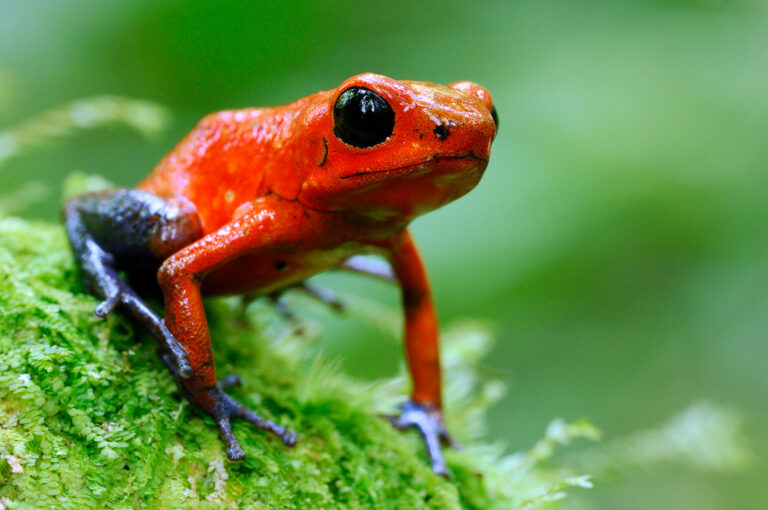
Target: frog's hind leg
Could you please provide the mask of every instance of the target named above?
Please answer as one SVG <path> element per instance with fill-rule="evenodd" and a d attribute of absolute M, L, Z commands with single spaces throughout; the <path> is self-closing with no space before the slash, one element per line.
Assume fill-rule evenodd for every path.
<path fill-rule="evenodd" d="M 340 313 L 345 311 L 345 305 L 332 290 L 306 281 L 273 292 L 269 297 L 276 306 L 279 313 L 290 322 L 297 322 L 295 315 L 288 305 L 281 299 L 286 290 L 295 289 L 299 290 L 311 297 Z M 388 283 L 396 283 L 394 273 L 390 264 L 386 261 L 364 255 L 355 255 L 350 257 L 333 269 L 366 275 Z M 254 296 L 248 296 L 246 305 L 252 300 Z"/>
<path fill-rule="evenodd" d="M 148 329 L 171 357 L 179 376 L 186 379 L 193 374 L 186 351 L 170 332 L 165 323 L 137 294 L 118 273 L 119 269 L 155 268 L 171 254 L 203 236 L 199 219 L 193 205 L 181 198 L 164 199 L 144 191 L 119 189 L 80 196 L 67 203 L 65 210 L 67 234 L 89 291 L 102 300 L 93 313 L 99 317 L 105 317 L 118 307 Z"/>
<path fill-rule="evenodd" d="M 295 333 L 300 334 L 305 330 L 293 310 L 283 298 L 286 292 L 293 289 L 301 291 L 306 295 L 322 303 L 338 313 L 346 312 L 346 307 L 333 290 L 307 281 L 303 281 L 296 284 L 275 291 L 268 295 L 280 315 L 293 326 Z M 354 255 L 335 267 L 334 270 L 345 271 L 365 275 L 392 284 L 396 283 L 394 273 L 390 264 L 386 261 L 364 255 Z M 257 295 L 244 296 L 243 303 L 243 311 L 254 300 L 259 296 Z"/>
<path fill-rule="evenodd" d="M 301 332 L 303 329 L 299 320 L 293 310 L 283 298 L 284 294 L 290 290 L 297 290 L 325 305 L 339 313 L 345 312 L 346 308 L 344 304 L 331 289 L 304 281 L 298 283 L 278 290 L 268 294 L 268 297 L 275 307 L 278 312 L 284 319 L 293 324 L 297 332 Z M 256 296 L 247 296 L 244 304 L 247 305 Z"/>

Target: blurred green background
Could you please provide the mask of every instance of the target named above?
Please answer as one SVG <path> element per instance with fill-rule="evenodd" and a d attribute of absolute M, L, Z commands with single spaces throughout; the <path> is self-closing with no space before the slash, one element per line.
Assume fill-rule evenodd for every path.
<path fill-rule="evenodd" d="M 44 181 L 48 196 L 15 212 L 25 216 L 57 220 L 61 182 L 72 170 L 101 174 L 121 185 L 134 185 L 204 114 L 218 109 L 286 103 L 320 89 L 333 88 L 350 75 L 370 71 L 401 78 L 445 82 L 467 79 L 483 84 L 494 96 L 501 124 L 488 171 L 478 188 L 459 201 L 416 221 L 413 228 L 429 268 L 442 323 L 465 317 L 488 319 L 498 333 L 495 353 L 482 370 L 507 382 L 508 393 L 491 414 L 490 438 L 505 441 L 512 451 L 532 445 L 552 418 L 588 418 L 604 430 L 607 440 L 658 424 L 696 400 L 708 399 L 741 411 L 757 457 L 749 469 L 729 474 L 706 473 L 668 464 L 645 470 L 621 470 L 596 480 L 596 489 L 579 493 L 583 506 L 612 509 L 768 509 L 768 244 L 768 9 L 761 3 L 745 1 L 647 1 L 351 2 L 13 1 L 0 1 L 0 129 L 76 98 L 106 93 L 153 100 L 170 108 L 175 121 L 161 139 L 149 142 L 125 128 L 87 132 L 61 145 L 12 159 L 0 169 L 0 193 L 11 193 L 34 181 Z M 391 374 L 401 360 L 400 346 L 370 324 L 326 315 L 323 344 L 353 374 L 367 378 Z M 397 294 L 386 286 L 347 276 L 320 278 L 345 292 L 397 304 Z"/>

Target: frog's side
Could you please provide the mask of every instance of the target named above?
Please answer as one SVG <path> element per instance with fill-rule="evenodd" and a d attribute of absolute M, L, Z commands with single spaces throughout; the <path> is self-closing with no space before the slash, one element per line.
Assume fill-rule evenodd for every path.
<path fill-rule="evenodd" d="M 118 306 L 147 326 L 162 344 L 164 361 L 178 378 L 188 399 L 215 418 L 231 460 L 242 460 L 244 453 L 231 431 L 230 418 L 242 418 L 279 436 L 287 445 L 296 441 L 294 434 L 243 407 L 223 391 L 235 378 L 226 378 L 217 384 L 201 294 L 273 293 L 320 272 L 340 266 L 354 255 L 372 252 L 386 257 L 403 292 L 406 348 L 414 390 L 400 417 L 392 419 L 396 427 L 417 427 L 427 443 L 434 471 L 447 473 L 438 442 L 450 440 L 442 420 L 437 323 L 429 287 L 418 252 L 405 227 L 415 217 L 457 198 L 476 186 L 486 166 L 497 125 L 490 93 L 469 81 L 443 86 L 421 82 L 399 81 L 367 73 L 349 79 L 334 90 L 320 92 L 283 107 L 219 112 L 206 117 L 135 190 L 117 190 L 75 198 L 66 207 L 68 233 L 84 276 L 92 291 L 103 300 L 95 312 L 102 317 Z M 165 301 L 165 319 L 155 315 L 117 273 L 118 268 L 144 274 L 155 270 Z"/>

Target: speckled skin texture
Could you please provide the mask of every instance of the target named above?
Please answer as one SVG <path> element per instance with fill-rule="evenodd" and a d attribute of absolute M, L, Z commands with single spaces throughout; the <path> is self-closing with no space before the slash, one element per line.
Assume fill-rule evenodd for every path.
<path fill-rule="evenodd" d="M 245 455 L 231 431 L 230 418 L 242 418 L 281 437 L 286 444 L 292 444 L 296 436 L 264 420 L 231 399 L 217 383 L 202 294 L 270 293 L 342 264 L 353 255 L 372 252 L 388 259 L 403 296 L 406 352 L 413 381 L 413 394 L 401 417 L 391 419 L 397 427 L 417 427 L 427 442 L 435 472 L 446 474 L 438 440 L 450 441 L 442 419 L 437 321 L 427 277 L 415 245 L 406 227 L 413 218 L 464 195 L 479 182 L 488 160 L 496 130 L 490 93 L 470 81 L 443 86 L 421 82 L 398 81 L 371 73 L 352 77 L 333 90 L 320 92 L 282 107 L 226 111 L 208 115 L 133 192 L 120 191 L 77 199 L 67 208 L 70 237 L 81 265 L 96 294 L 105 300 L 102 313 L 121 306 L 137 316 L 121 296 L 132 293 L 123 282 L 116 281 L 114 267 L 124 253 L 150 254 L 158 263 L 157 279 L 165 301 L 165 318 L 148 319 L 157 336 L 164 337 L 168 364 L 176 374 L 189 399 L 215 418 L 232 460 L 241 460 Z M 334 134 L 334 104 L 339 94 L 353 86 L 376 91 L 394 111 L 395 122 L 392 134 L 376 146 L 361 148 L 347 144 Z M 172 338 L 165 338 L 157 322 L 161 320 Z M 173 352 L 173 338 L 184 350 Z"/>

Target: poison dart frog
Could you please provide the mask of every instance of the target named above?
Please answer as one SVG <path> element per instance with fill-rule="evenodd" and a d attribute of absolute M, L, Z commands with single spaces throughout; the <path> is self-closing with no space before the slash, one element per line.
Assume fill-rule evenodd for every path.
<path fill-rule="evenodd" d="M 236 375 L 217 380 L 202 295 L 257 294 L 273 295 L 327 269 L 347 269 L 391 279 L 400 286 L 405 318 L 405 349 L 413 387 L 411 397 L 401 408 L 401 415 L 389 418 L 397 428 L 417 428 L 425 442 L 434 472 L 448 476 L 440 443 L 453 444 L 444 423 L 441 404 L 441 375 L 436 314 L 424 266 L 407 227 L 414 218 L 456 199 L 474 188 L 485 171 L 499 122 L 488 90 L 466 80 L 445 86 L 417 81 L 399 81 L 375 74 L 363 74 L 348 79 L 335 89 L 319 92 L 282 107 L 229 110 L 208 115 L 177 145 L 135 189 L 116 189 L 79 196 L 66 203 L 65 216 L 69 239 L 88 290 L 101 300 L 94 313 L 102 318 L 118 308 L 148 329 L 160 344 L 160 355 L 181 386 L 185 397 L 215 420 L 230 461 L 242 461 L 246 455 L 231 429 L 231 419 L 242 419 L 278 437 L 289 447 L 297 441 L 296 434 L 248 409 L 226 393 L 227 387 L 240 383 Z M 145 303 L 143 289 L 159 288 L 165 301 L 163 318 Z"/>

